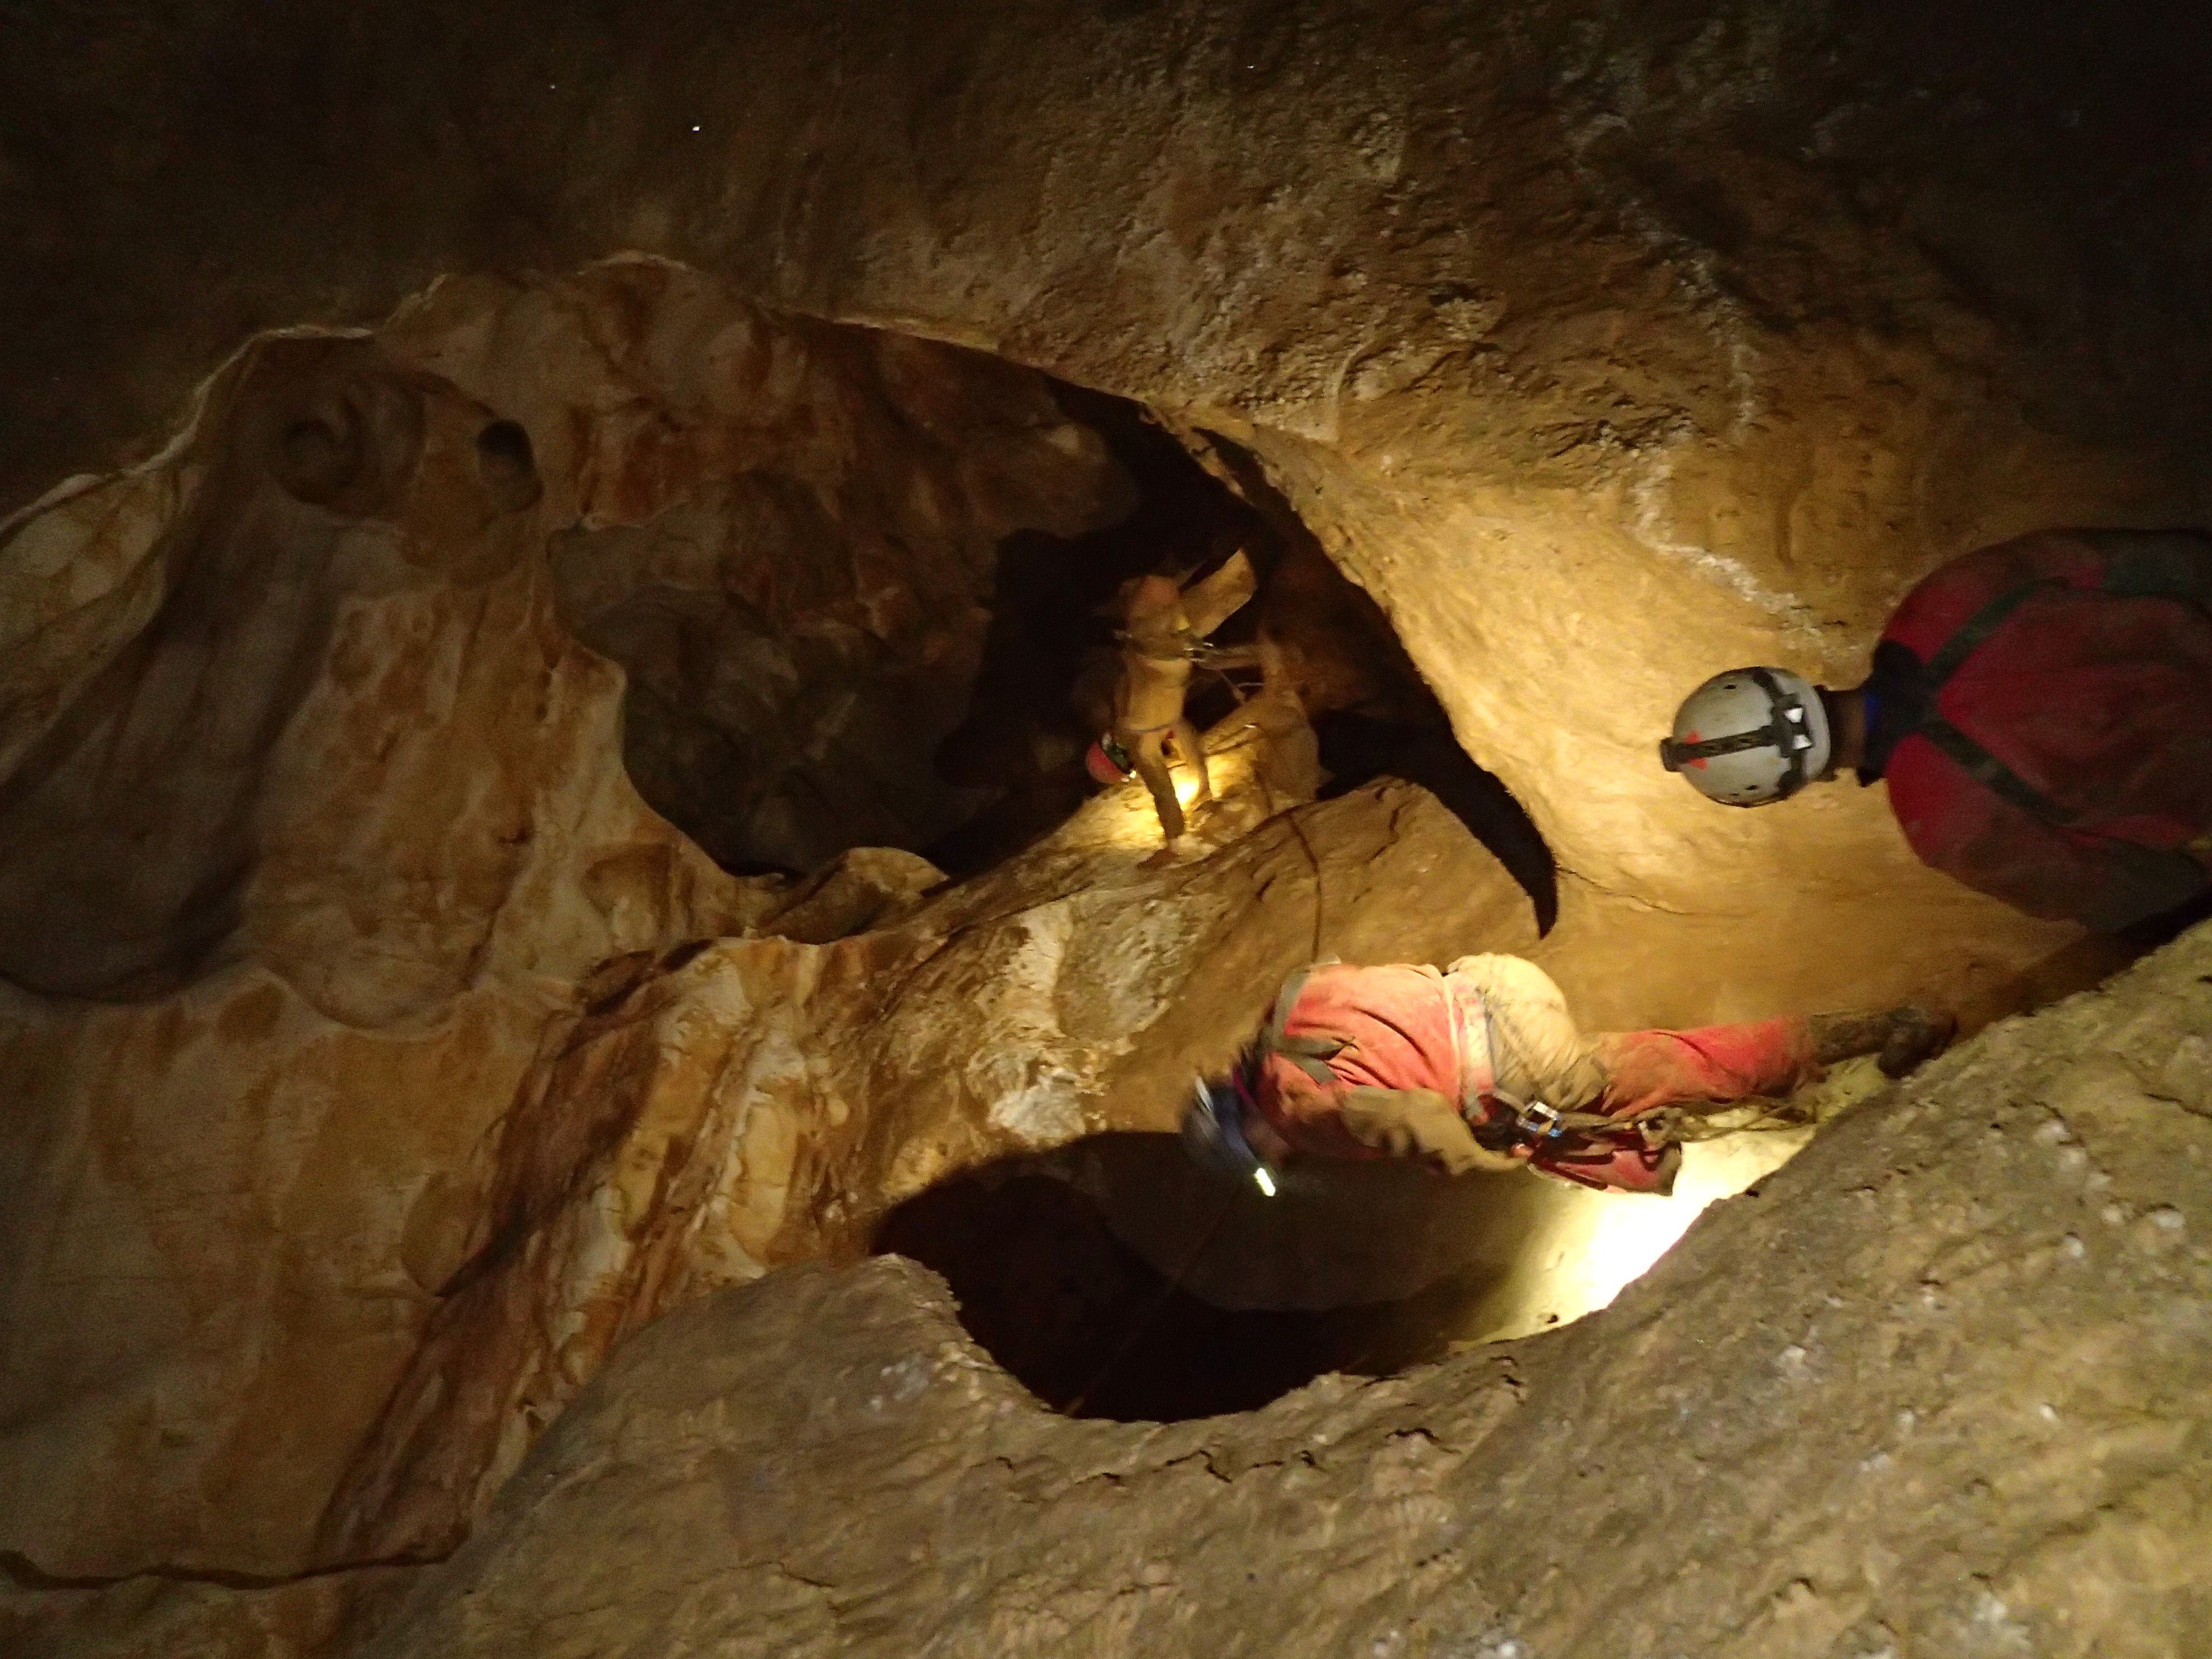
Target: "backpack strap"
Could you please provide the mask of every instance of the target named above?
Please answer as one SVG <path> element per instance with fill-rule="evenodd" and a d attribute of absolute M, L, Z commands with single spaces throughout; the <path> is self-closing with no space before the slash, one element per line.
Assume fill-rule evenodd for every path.
<path fill-rule="evenodd" d="M 2045 592 L 2067 590 L 2070 584 L 2048 578 L 2022 582 L 1990 599 L 1932 653 L 1917 678 L 1917 697 L 1920 715 L 1911 733 L 1926 738 L 1990 793 L 2054 828 L 2071 828 L 2083 815 L 2059 805 L 1937 711 L 1941 692 L 1981 646 L 2028 599 Z"/>
<path fill-rule="evenodd" d="M 1990 793 L 2054 828 L 2069 829 L 2077 824 L 2084 814 L 2059 806 L 1958 727 L 1938 715 L 1930 714 L 1917 727 L 1917 733 L 1934 744 Z"/>
<path fill-rule="evenodd" d="M 1964 732 L 1940 717 L 1930 717 L 1919 726 L 1918 734 L 1927 738 L 1992 793 L 2056 830 L 2077 830 L 2087 812 L 2066 810 L 2050 799 Z M 2161 852 L 2128 839 L 2093 830 L 2079 830 L 2101 844 L 2104 854 L 2122 873 L 2128 891 L 2151 896 L 2138 901 L 2151 907 L 2140 912 L 2146 916 L 2187 901 L 2204 885 L 2203 866 L 2185 851 Z M 2119 927 L 2139 917 L 2117 914 L 2100 919 L 2084 916 L 2100 927 Z"/>
<path fill-rule="evenodd" d="M 1942 690 L 1971 657 L 2024 602 L 2041 592 L 2069 586 L 2053 578 L 2024 582 L 1990 599 L 1933 653 L 1923 670 L 1924 694 L 1930 710 Z"/>
<path fill-rule="evenodd" d="M 1270 1054 L 1281 1054 L 1322 1088 L 1332 1086 L 1338 1081 L 1326 1062 L 1354 1046 L 1345 1040 L 1312 1036 L 1292 1036 L 1287 1032 L 1287 1023 L 1313 967 L 1297 969 L 1285 980 L 1278 993 L 1270 1019 L 1255 1045 L 1255 1060 L 1261 1063 Z"/>

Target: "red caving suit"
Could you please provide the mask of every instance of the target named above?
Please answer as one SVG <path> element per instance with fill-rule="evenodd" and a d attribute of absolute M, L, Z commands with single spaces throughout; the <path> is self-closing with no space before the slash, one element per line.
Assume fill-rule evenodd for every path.
<path fill-rule="evenodd" d="M 1696 1029 L 1586 1035 L 1577 1030 L 1555 983 L 1521 957 L 1480 955 L 1455 961 L 1448 973 L 1425 965 L 1318 966 L 1305 976 L 1281 1028 L 1290 1038 L 1318 1037 L 1346 1045 L 1323 1062 L 1331 1081 L 1323 1085 L 1286 1054 L 1265 1051 L 1252 1080 L 1253 1104 L 1291 1146 L 1314 1155 L 1349 1159 L 1411 1155 L 1452 1169 L 1455 1145 L 1474 1146 L 1472 1125 L 1510 1122 L 1513 1113 L 1493 1092 L 1500 1087 L 1561 1109 L 1623 1116 L 1653 1106 L 1784 1095 L 1821 1074 L 1802 1018 Z M 1679 1161 L 1674 1147 L 1652 1148 L 1633 1127 L 1616 1134 L 1571 1135 L 1538 1143 L 1532 1164 L 1588 1186 L 1665 1193 Z"/>
<path fill-rule="evenodd" d="M 1923 861 L 2028 914 L 2114 930 L 2190 900 L 2212 878 L 2182 848 L 2212 830 L 2212 537 L 2185 532 L 2068 531 L 2036 533 L 1960 556 L 1925 578 L 1899 605 L 1878 646 L 1869 684 L 1869 742 L 1862 782 L 1887 778 L 1891 805 L 1910 844 Z"/>

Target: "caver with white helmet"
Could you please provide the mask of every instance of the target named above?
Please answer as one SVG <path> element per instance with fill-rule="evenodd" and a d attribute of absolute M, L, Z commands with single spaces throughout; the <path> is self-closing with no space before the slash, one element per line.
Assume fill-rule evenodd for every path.
<path fill-rule="evenodd" d="M 1679 773 L 1703 794 L 1723 804 L 1750 807 L 1786 799 L 1828 772 L 1833 752 L 1832 726 L 1820 690 L 1799 676 L 1779 667 L 1755 666 L 1731 669 L 1705 682 L 1682 703 L 1674 720 L 1672 737 L 1661 742 L 1660 757 L 1667 770 Z"/>

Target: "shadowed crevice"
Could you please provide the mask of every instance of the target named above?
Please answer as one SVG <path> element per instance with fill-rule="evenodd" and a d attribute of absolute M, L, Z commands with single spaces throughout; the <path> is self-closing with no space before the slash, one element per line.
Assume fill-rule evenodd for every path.
<path fill-rule="evenodd" d="M 1328 1371 L 1382 1376 L 1447 1355 L 1472 1309 L 1506 1270 L 1499 1261 L 1436 1259 L 1423 1238 L 1435 1218 L 1422 1196 L 1441 1194 L 1447 1183 L 1416 1171 L 1310 1168 L 1289 1177 L 1277 1200 L 1218 1184 L 1190 1166 L 1176 1136 L 1115 1133 L 1090 1138 L 1048 1155 L 1001 1160 L 939 1184 L 894 1209 L 878 1229 L 873 1249 L 922 1262 L 948 1280 L 969 1334 L 1042 1402 L 1074 1416 L 1168 1422 L 1254 1409 Z M 1356 1212 L 1367 1261 L 1342 1248 L 1339 1230 Z M 1499 1212 L 1517 1212 L 1527 1194 L 1512 1184 L 1496 1189 Z M 1384 1186 L 1401 1201 L 1376 1206 Z M 1328 1255 L 1332 1267 L 1300 1267 Z"/>

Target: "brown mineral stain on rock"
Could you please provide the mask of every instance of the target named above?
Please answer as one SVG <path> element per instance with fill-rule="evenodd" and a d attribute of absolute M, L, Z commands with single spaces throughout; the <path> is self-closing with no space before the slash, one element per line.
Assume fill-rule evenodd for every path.
<path fill-rule="evenodd" d="M 880 1212 L 944 1177 L 1108 1129 L 1158 1130 L 1302 961 L 1528 950 L 1593 1025 L 1682 1024 L 1936 993 L 1979 1024 L 2096 979 L 2118 957 L 2003 912 L 1912 864 L 1876 791 L 1717 813 L 1657 772 L 1649 750 L 1680 690 L 1725 661 L 1774 660 L 1844 679 L 1895 596 L 1948 554 L 2040 524 L 2202 522 L 2208 512 L 2201 20 L 2027 8 L 1904 9 L 1875 28 L 1763 6 L 1045 6 L 962 15 L 763 3 L 735 31 L 678 3 L 410 22 L 214 1 L 154 17 L 82 5 L 23 19 L 4 61 L 0 427 L 0 1553 L 32 1564 L 15 1607 L 62 1646 L 295 1655 L 338 1641 L 356 1574 L 257 1586 L 143 1577 L 155 1569 L 258 1577 L 454 1539 L 626 1331 L 777 1267 L 860 1250 Z M 697 1376 L 617 1381 L 641 1413 L 701 1388 L 731 1433 L 710 1498 L 596 1469 L 578 1531 L 749 1517 L 715 1601 L 682 1552 L 580 1561 L 508 1527 L 558 1508 L 527 1476 L 483 1547 L 473 1635 L 431 1591 L 396 1645 L 546 1641 L 544 1610 L 573 1605 L 580 1647 L 653 1638 L 592 1624 L 645 1569 L 679 1572 L 671 1645 L 1422 1652 L 2094 1647 L 2188 1651 L 2201 1461 L 2141 1403 L 2186 1397 L 2204 1012 L 2163 973 L 1995 1034 L 1905 1103 L 1847 1119 L 1756 1200 L 1725 1207 L 1620 1308 L 1555 1341 L 1367 1389 L 1326 1382 L 1229 1436 L 1043 1422 L 966 1359 L 928 1291 L 895 1285 L 842 1328 L 830 1274 L 771 1285 Z M 1228 793 L 1208 859 L 1139 875 L 1136 811 L 1113 792 L 1000 869 L 945 890 L 913 851 L 974 805 L 930 751 L 968 714 L 1007 538 L 1080 536 L 1128 506 L 1112 446 L 1040 372 L 1139 399 L 1199 452 L 1229 453 L 1387 619 L 1465 747 L 1526 805 L 1560 866 L 1560 925 L 1538 945 L 1521 894 L 1431 800 L 1386 783 L 1314 807 L 1311 736 L 1283 705 L 1244 709 L 1215 734 Z M 1334 574 L 1310 558 L 1269 597 L 1308 708 L 1373 696 L 1372 665 L 1326 645 Z M 804 1506 L 885 1467 L 847 1437 L 845 1410 L 936 1447 L 880 1501 L 960 1577 L 891 1558 L 879 1505 Z M 1613 1577 L 1551 1571 L 1561 1492 Z M 1236 1575 L 1255 1538 L 1312 1596 L 1255 1595 Z"/>
<path fill-rule="evenodd" d="M 1631 1638 L 1654 1651 L 1765 1656 L 1862 1646 L 1911 1631 L 1956 1650 L 2188 1651 L 2206 1533 L 2195 1377 L 2205 1363 L 2203 1249 L 2148 1250 L 2099 1223 L 2106 1193 L 2054 1136 L 2038 1096 L 2088 1090 L 2073 1053 L 2133 1030 L 2192 1030 L 2207 1015 L 2212 936 L 2199 933 L 2100 994 L 1984 1037 L 1844 1121 L 1747 1201 L 1721 1206 L 1613 1310 L 1570 1328 L 1378 1382 L 1328 1376 L 1252 1414 L 1170 1425 L 1072 1422 L 1042 1411 L 963 1338 L 940 1283 L 901 1260 L 796 1268 L 697 1302 L 629 1340 L 522 1467 L 453 1561 L 425 1574 L 370 1655 L 498 1652 L 522 1630 L 561 1629 L 563 1653 L 627 1641 L 771 1640 L 791 1653 L 1362 1652 L 1602 1655 Z M 1595 1541 L 1629 1611 L 1558 1565 L 1565 1537 Z M 2201 1198 L 2207 1170 L 2169 1158 L 2138 1200 Z M 1971 1287 L 1928 1258 L 1966 1250 L 1983 1263 Z M 2149 1151 L 2159 1129 L 2112 1127 L 2109 1148 Z M 2000 1170 L 2008 1202 L 1983 1201 Z"/>
<path fill-rule="evenodd" d="M 271 986 L 262 986 L 242 995 L 224 1007 L 218 1017 L 216 1029 L 222 1040 L 244 1048 L 265 1042 L 272 1036 L 283 1012 L 285 1000 L 282 993 Z"/>

